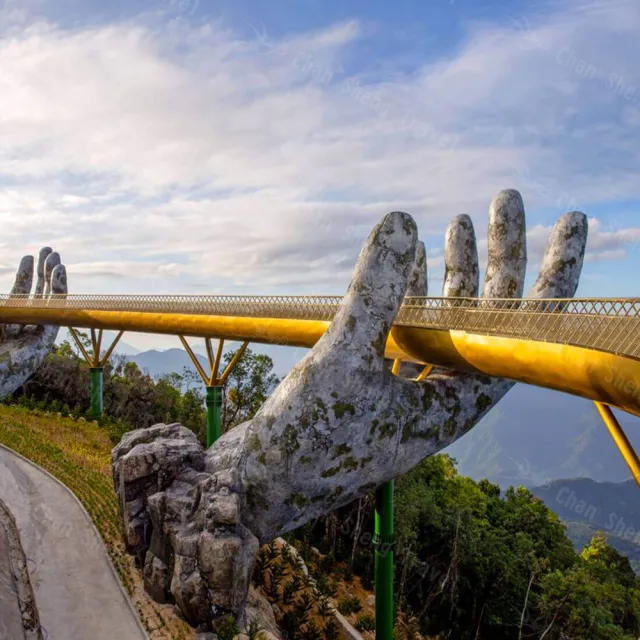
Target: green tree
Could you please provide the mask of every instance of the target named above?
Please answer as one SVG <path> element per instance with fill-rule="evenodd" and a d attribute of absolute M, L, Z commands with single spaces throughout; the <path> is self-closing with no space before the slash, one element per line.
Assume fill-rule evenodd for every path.
<path fill-rule="evenodd" d="M 640 634 L 640 582 L 631 568 L 628 559 L 608 545 L 606 536 L 602 532 L 598 532 L 573 565 L 566 571 L 555 571 L 543 577 L 538 629 L 550 640 L 568 637 L 581 639 L 606 640 L 635 640 Z"/>
<path fill-rule="evenodd" d="M 223 433 L 235 426 L 252 418 L 279 382 L 278 378 L 273 372 L 273 361 L 269 356 L 262 354 L 256 354 L 247 348 L 234 367 L 226 383 L 222 415 L 222 429 Z M 236 352 L 227 352 L 224 357 L 224 364 L 228 365 Z"/>

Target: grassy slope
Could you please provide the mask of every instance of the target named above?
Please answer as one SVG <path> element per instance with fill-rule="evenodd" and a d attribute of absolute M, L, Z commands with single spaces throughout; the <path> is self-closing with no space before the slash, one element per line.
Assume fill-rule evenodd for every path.
<path fill-rule="evenodd" d="M 185 623 L 175 617 L 171 607 L 156 604 L 143 592 L 139 571 L 135 569 L 132 559 L 126 555 L 120 538 L 117 501 L 111 478 L 111 454 L 112 444 L 107 435 L 96 423 L 80 421 L 21 408 L 0 405 L 0 442 L 41 466 L 70 488 L 80 500 L 92 518 L 106 545 L 108 552 L 152 639 L 185 639 L 194 637 L 194 631 Z"/>

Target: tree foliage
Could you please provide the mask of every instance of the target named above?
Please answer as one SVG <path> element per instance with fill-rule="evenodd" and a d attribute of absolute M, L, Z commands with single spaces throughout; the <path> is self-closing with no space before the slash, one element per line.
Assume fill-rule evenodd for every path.
<path fill-rule="evenodd" d="M 250 419 L 254 416 L 276 386 L 279 381 L 276 375 L 272 373 L 273 361 L 269 356 L 262 354 L 255 354 L 248 348 L 232 370 L 225 386 L 225 395 L 222 416 L 222 433 Z M 227 352 L 224 357 L 225 367 L 229 363 L 236 352 Z"/>
<path fill-rule="evenodd" d="M 587 640 L 611 638 L 628 640 L 640 636 L 640 584 L 627 559 L 609 546 L 604 535 L 596 536 L 580 555 L 576 554 L 559 518 L 527 489 L 511 487 L 505 491 L 485 480 L 477 482 L 457 474 L 454 461 L 444 454 L 428 458 L 415 469 L 396 481 L 395 518 L 396 542 L 395 584 L 398 607 L 397 634 L 461 638 L 521 639 L 532 638 Z M 312 545 L 344 562 L 353 562 L 354 570 L 368 586 L 372 586 L 374 557 L 372 538 L 373 498 L 344 507 L 321 521 L 292 534 L 301 550 Z M 356 526 L 358 519 L 367 523 L 362 530 Z M 365 504 L 366 514 L 359 513 Z"/>
<path fill-rule="evenodd" d="M 194 431 L 204 444 L 206 420 L 204 386 L 195 371 L 186 368 L 180 373 L 168 373 L 155 379 L 140 369 L 136 363 L 123 356 L 113 355 L 104 367 L 103 384 L 103 400 L 104 414 L 100 421 L 111 428 L 114 441 L 118 441 L 124 432 L 134 428 L 145 428 L 160 422 L 168 423 L 179 422 Z M 7 402 L 59 411 L 93 419 L 90 410 L 90 381 L 89 368 L 75 346 L 66 341 L 54 348 L 37 371 Z M 268 356 L 255 354 L 248 348 L 237 363 L 227 381 L 223 409 L 223 430 L 227 430 L 252 416 L 279 381 L 272 372 L 273 362 Z M 91 347 L 89 337 L 78 332 L 86 348 Z M 235 352 L 225 354 L 226 364 L 230 361 Z"/>

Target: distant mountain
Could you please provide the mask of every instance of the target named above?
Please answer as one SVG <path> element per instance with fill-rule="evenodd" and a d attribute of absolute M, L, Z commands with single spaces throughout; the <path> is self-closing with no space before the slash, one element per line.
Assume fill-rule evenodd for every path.
<path fill-rule="evenodd" d="M 143 371 L 147 371 L 153 378 L 169 373 L 181 373 L 186 366 L 189 370 L 196 370 L 187 352 L 181 348 L 173 348 L 165 350 L 149 350 L 136 353 L 131 358 Z M 306 353 L 307 349 L 281 347 L 270 345 L 253 344 L 249 346 L 253 352 L 269 355 L 274 361 L 274 373 L 282 379 L 288 372 Z M 208 359 L 205 353 L 194 347 L 194 352 L 204 369 L 208 371 Z M 240 343 L 231 342 L 226 344 L 225 351 L 238 349 Z"/>
<path fill-rule="evenodd" d="M 122 355 L 130 356 L 138 354 L 140 350 L 120 339 L 114 350 L 114 353 Z M 72 345 L 75 344 L 67 328 L 61 328 L 55 343 L 59 344 L 65 341 L 69 341 Z M 104 331 L 102 342 L 103 346 L 111 344 L 115 338 L 117 334 L 111 331 Z"/>
<path fill-rule="evenodd" d="M 605 531 L 611 545 L 629 558 L 636 571 L 640 573 L 640 490 L 634 479 L 621 483 L 599 483 L 587 478 L 578 479 L 556 480 L 542 487 L 532 487 L 532 492 L 538 497 L 567 524 L 567 533 L 577 550 L 581 550 L 591 539 L 598 530 Z"/>
<path fill-rule="evenodd" d="M 519 384 L 474 428 L 445 451 L 457 460 L 460 473 L 479 479 L 485 477 L 502 486 L 522 484 L 530 487 L 547 483 L 551 479 L 562 477 L 588 477 L 598 481 L 623 482 L 632 476 L 592 403 L 577 397 L 531 386 Z M 637 427 L 637 418 L 617 411 L 617 416 L 635 447 L 640 451 L 640 433 Z"/>
<path fill-rule="evenodd" d="M 640 489 L 633 479 L 622 483 L 596 482 L 588 478 L 577 478 L 579 479 L 556 480 L 544 486 L 531 488 L 532 492 L 543 501 L 564 520 L 585 522 L 599 529 L 621 535 L 630 532 L 629 527 L 633 528 L 638 534 L 638 540 L 640 544 Z"/>
<path fill-rule="evenodd" d="M 172 348 L 167 350 L 150 350 L 137 353 L 130 358 L 133 361 L 139 366 L 141 370 L 147 372 L 154 378 L 169 373 L 181 373 L 186 366 L 189 369 L 195 369 L 189 356 L 185 350 L 180 348 Z M 208 367 L 208 361 L 206 357 L 196 354 L 200 363 L 206 370 Z"/>

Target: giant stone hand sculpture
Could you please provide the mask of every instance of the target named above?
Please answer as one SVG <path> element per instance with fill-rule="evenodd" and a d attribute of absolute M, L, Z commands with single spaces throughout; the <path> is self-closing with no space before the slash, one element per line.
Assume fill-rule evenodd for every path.
<path fill-rule="evenodd" d="M 59 329 L 57 326 L 35 326 L 5 325 L 0 334 L 0 399 L 17 390 L 38 368 L 53 346 Z M 48 247 L 40 250 L 37 271 L 37 279 L 33 294 L 38 297 L 47 297 L 51 294 L 67 294 L 67 278 L 65 266 L 61 264 L 60 255 Z M 34 261 L 33 256 L 25 256 L 20 263 L 11 293 L 15 296 L 24 296 L 31 293 L 33 281 Z"/>
<path fill-rule="evenodd" d="M 374 228 L 360 255 L 346 298 L 326 334 L 282 382 L 253 419 L 227 432 L 205 452 L 190 431 L 176 423 L 127 433 L 113 452 L 113 474 L 122 514 L 124 539 L 130 551 L 141 554 L 147 590 L 159 601 L 174 600 L 190 623 L 206 623 L 218 614 L 230 612 L 241 614 L 258 545 L 348 503 L 411 468 L 468 432 L 515 383 L 474 374 L 440 371 L 418 383 L 392 375 L 384 361 L 384 344 L 405 294 L 426 295 L 425 253 L 412 218 L 407 213 L 391 212 Z M 489 258 L 482 295 L 489 297 L 521 297 L 526 267 L 525 211 L 519 192 L 508 190 L 499 193 L 491 203 L 488 242 Z M 554 227 L 531 297 L 571 297 L 577 288 L 587 237 L 587 220 L 582 213 L 565 214 Z M 475 235 L 470 217 L 463 215 L 454 219 L 446 231 L 444 296 L 478 296 L 479 272 Z"/>

